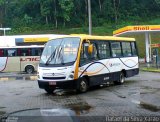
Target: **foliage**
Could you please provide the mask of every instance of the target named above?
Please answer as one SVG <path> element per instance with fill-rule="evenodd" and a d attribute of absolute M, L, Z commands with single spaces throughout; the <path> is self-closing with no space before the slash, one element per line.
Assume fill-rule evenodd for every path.
<path fill-rule="evenodd" d="M 60 28 L 65 26 L 68 27 L 78 27 L 87 26 L 88 24 L 88 5 L 87 0 L 19 0 L 11 0 L 13 1 L 7 0 L 0 0 L 0 25 L 3 27 L 7 26 L 14 27 L 20 27 L 24 25 L 31 26 L 38 23 L 40 25 L 44 24 L 46 25 L 50 25 L 54 28 L 55 26 Z M 121 22 L 132 21 L 136 23 L 148 19 L 160 17 L 160 0 L 91 0 L 92 14 L 92 18 L 93 26 L 100 26 L 104 24 L 105 23 L 110 23 L 116 26 L 113 27 L 118 27 L 118 26 Z"/>
<path fill-rule="evenodd" d="M 71 13 L 74 6 L 73 1 L 74 0 L 59 0 L 59 4 L 62 10 L 62 18 L 64 18 L 64 22 L 65 21 L 69 22 L 71 17 Z"/>
<path fill-rule="evenodd" d="M 142 71 L 153 72 L 155 72 L 160 73 L 160 69 L 158 68 L 142 68 Z"/>
<path fill-rule="evenodd" d="M 88 33 L 88 0 L 0 0 L 0 27 L 9 27 L 13 29 L 6 33 L 11 34 L 25 34 L 46 33 L 58 33 L 62 34 L 79 33 Z M 160 24 L 160 0 L 91 0 L 92 15 L 93 35 L 112 35 L 112 31 L 118 28 L 130 25 L 151 24 Z M 144 38 L 137 36 L 138 44 L 140 49 L 144 49 L 144 45 L 141 40 Z M 140 56 L 144 58 L 144 50 L 140 52 Z"/>

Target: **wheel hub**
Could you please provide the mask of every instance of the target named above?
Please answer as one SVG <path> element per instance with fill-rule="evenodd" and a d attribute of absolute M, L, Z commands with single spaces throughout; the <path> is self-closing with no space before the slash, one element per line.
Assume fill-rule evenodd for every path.
<path fill-rule="evenodd" d="M 81 83 L 81 85 L 82 89 L 86 89 L 86 84 L 83 80 Z"/>

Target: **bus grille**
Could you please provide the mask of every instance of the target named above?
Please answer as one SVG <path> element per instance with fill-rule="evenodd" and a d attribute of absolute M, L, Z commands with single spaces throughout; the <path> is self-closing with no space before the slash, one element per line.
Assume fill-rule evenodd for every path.
<path fill-rule="evenodd" d="M 65 79 L 67 77 L 43 77 L 43 79 L 50 80 L 56 80 Z"/>

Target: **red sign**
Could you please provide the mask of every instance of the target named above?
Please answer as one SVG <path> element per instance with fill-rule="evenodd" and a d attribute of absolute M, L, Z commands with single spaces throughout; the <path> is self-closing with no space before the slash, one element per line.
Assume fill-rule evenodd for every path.
<path fill-rule="evenodd" d="M 23 62 L 24 61 L 40 61 L 40 58 L 38 57 L 36 58 L 22 58 L 19 60 Z"/>
<path fill-rule="evenodd" d="M 133 29 L 137 31 L 146 30 L 150 30 L 150 27 L 148 26 L 143 26 L 145 27 L 141 26 L 135 26 Z"/>

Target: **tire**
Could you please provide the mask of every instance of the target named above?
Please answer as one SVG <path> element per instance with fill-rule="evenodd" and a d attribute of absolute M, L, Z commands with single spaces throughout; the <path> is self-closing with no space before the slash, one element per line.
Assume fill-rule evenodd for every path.
<path fill-rule="evenodd" d="M 114 84 L 119 85 L 123 84 L 125 80 L 125 77 L 123 72 L 121 72 L 119 76 L 119 80 L 118 81 L 114 81 Z"/>
<path fill-rule="evenodd" d="M 28 74 L 32 74 L 34 71 L 34 67 L 30 65 L 28 65 L 27 67 L 26 65 L 25 72 Z"/>
<path fill-rule="evenodd" d="M 46 88 L 45 90 L 48 94 L 52 94 L 55 89 Z"/>
<path fill-rule="evenodd" d="M 83 93 L 87 92 L 88 88 L 88 83 L 86 79 L 87 78 L 84 78 L 80 79 L 78 86 L 78 90 L 77 88 L 78 93 Z"/>

